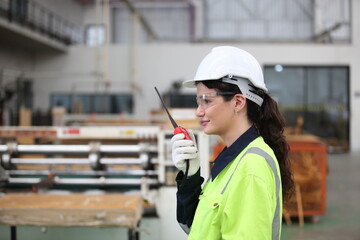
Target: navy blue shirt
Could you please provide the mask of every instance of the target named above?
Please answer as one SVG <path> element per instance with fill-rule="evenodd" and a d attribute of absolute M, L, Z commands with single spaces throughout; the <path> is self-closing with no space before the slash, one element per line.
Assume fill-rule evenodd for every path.
<path fill-rule="evenodd" d="M 182 171 L 179 172 L 176 178 L 178 188 L 177 195 L 177 221 L 182 224 L 186 224 L 190 229 L 192 223 L 199 200 L 199 196 L 202 190 L 201 186 L 204 180 L 200 175 L 200 168 L 197 173 L 187 179 L 183 186 L 179 186 L 181 185 L 184 174 Z M 211 171 L 211 176 L 212 180 L 232 161 L 236 158 L 245 147 L 259 136 L 259 134 L 255 126 L 252 126 L 243 134 L 229 147 L 225 147 L 216 159 L 213 167 Z"/>
<path fill-rule="evenodd" d="M 215 179 L 218 174 L 233 160 L 235 159 L 246 146 L 258 137 L 259 137 L 259 134 L 255 126 L 252 126 L 243 134 L 229 147 L 225 147 L 221 153 L 218 156 L 215 161 L 215 165 L 212 167 L 211 174 L 212 179 Z"/>

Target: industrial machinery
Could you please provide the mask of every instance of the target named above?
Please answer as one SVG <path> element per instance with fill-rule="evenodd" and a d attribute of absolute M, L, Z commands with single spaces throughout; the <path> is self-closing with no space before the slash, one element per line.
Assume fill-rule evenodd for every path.
<path fill-rule="evenodd" d="M 98 186 L 106 189 L 109 186 L 139 186 L 143 184 L 154 186 L 161 184 L 157 168 L 159 164 L 157 157 L 158 148 L 157 143 L 158 127 L 143 127 L 117 128 L 98 127 L 94 128 L 56 128 L 56 139 L 60 144 L 19 144 L 10 140 L 0 146 L 1 158 L 1 163 L 3 170 L 2 178 L 6 183 L 6 188 L 28 185 L 43 187 L 45 182 L 49 186 L 61 187 L 66 185 L 79 186 Z M 39 131 L 18 129 L 13 133 L 20 134 L 35 135 Z M 119 139 L 118 144 L 111 144 L 110 140 Z M 6 134 L 11 135 L 8 128 Z M 78 144 L 74 143 L 75 138 Z"/>
<path fill-rule="evenodd" d="M 157 126 L 123 126 L 119 127 L 76 127 L 44 128 L 29 128 L 25 127 L 0 129 L 0 134 L 4 143 L 0 145 L 1 163 L 1 178 L 7 189 L 26 185 L 30 186 L 38 184 L 47 179 L 51 178 L 51 185 L 57 187 L 69 185 L 76 186 L 100 187 L 105 189 L 112 186 L 137 187 L 144 185 L 155 188 L 165 185 L 173 185 L 171 181 L 166 179 L 167 173 L 173 171 L 170 152 L 169 139 L 172 135 L 171 130 L 165 130 Z M 34 139 L 51 138 L 51 144 L 20 144 L 15 141 L 19 137 L 30 137 Z M 208 148 L 207 137 L 202 133 L 195 131 L 198 143 L 205 148 Z M 209 151 L 201 151 L 203 159 L 208 159 Z"/>

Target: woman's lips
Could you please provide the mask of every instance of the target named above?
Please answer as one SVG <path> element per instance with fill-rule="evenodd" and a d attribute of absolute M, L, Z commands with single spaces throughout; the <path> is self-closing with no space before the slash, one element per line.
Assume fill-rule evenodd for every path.
<path fill-rule="evenodd" d="M 201 125 L 204 127 L 210 122 L 208 121 L 201 121 Z"/>

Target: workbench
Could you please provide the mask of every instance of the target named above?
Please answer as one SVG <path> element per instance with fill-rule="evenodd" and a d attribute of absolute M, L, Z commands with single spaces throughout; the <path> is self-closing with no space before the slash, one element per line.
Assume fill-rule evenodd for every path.
<path fill-rule="evenodd" d="M 128 234 L 130 240 L 139 240 L 139 235 L 137 228 L 140 222 L 143 211 L 143 203 L 141 195 L 113 194 L 98 194 L 94 195 L 88 194 L 58 194 L 30 194 L 17 193 L 15 194 L 6 194 L 0 197 L 0 224 L 5 224 L 11 226 L 11 240 L 16 239 L 16 226 L 21 225 L 46 226 L 83 226 L 106 227 L 125 227 L 129 229 Z"/>

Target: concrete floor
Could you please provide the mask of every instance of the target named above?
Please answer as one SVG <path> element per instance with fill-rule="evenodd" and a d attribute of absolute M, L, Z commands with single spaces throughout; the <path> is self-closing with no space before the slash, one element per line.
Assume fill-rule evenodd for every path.
<path fill-rule="evenodd" d="M 318 222 L 313 224 L 311 221 L 307 221 L 303 227 L 301 227 L 295 223 L 289 226 L 283 224 L 282 240 L 356 240 L 360 240 L 360 153 L 353 153 L 349 154 L 328 154 L 328 165 L 329 171 L 327 181 L 327 203 L 326 214 L 317 218 Z"/>

